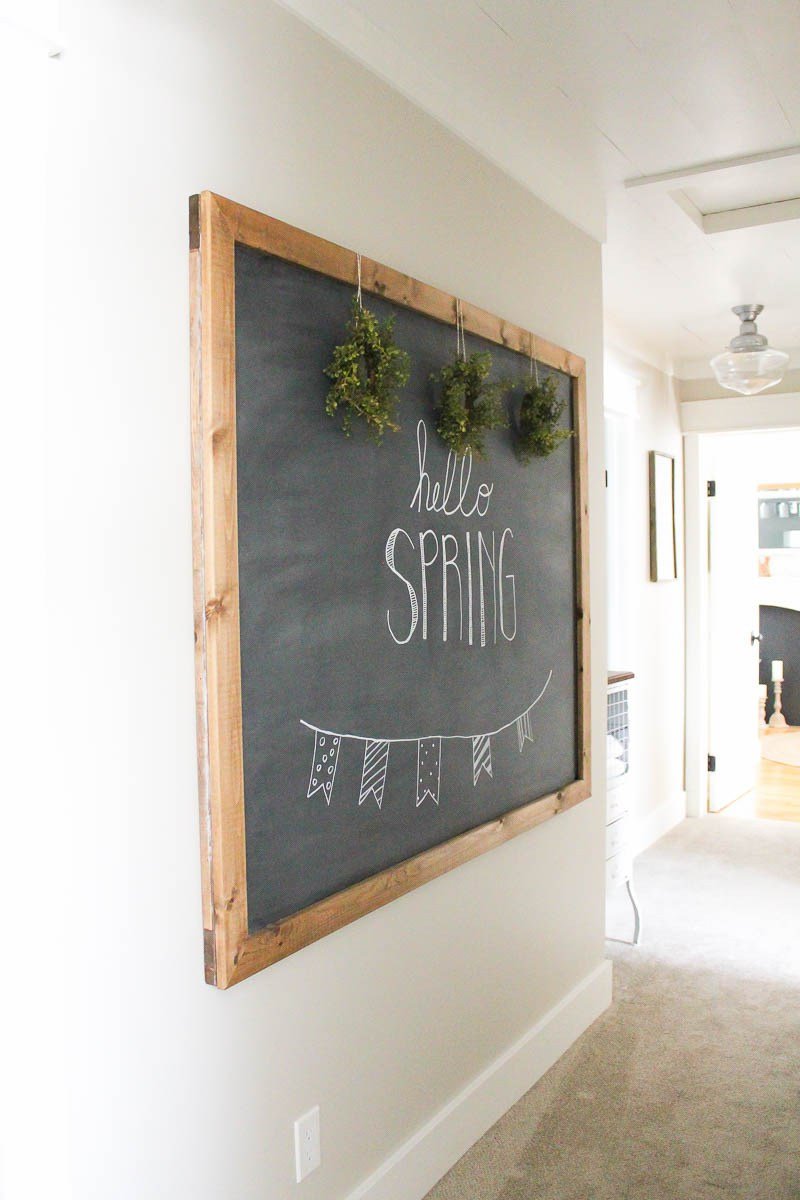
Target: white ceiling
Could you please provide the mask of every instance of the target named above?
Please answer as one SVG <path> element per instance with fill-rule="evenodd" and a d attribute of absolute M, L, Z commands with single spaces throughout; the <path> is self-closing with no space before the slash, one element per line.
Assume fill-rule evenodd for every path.
<path fill-rule="evenodd" d="M 776 348 L 800 347 L 800 206 L 779 203 L 800 198 L 800 153 L 693 175 L 686 168 L 800 146 L 800 0 L 281 0 L 289 8 L 444 123 L 557 210 L 595 236 L 606 239 L 604 283 L 609 330 L 659 362 L 692 371 L 682 360 L 706 359 L 738 332 L 729 307 L 747 301 L 766 305 L 760 327 Z M 752 211 L 707 220 L 705 227 L 771 221 L 717 232 L 703 231 L 703 216 L 733 209 Z M 685 178 L 626 188 L 626 181 L 679 170 Z"/>

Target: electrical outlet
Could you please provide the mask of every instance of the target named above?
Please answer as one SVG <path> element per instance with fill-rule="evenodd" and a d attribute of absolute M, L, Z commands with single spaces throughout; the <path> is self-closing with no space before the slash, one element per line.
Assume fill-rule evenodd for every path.
<path fill-rule="evenodd" d="M 312 1172 L 320 1166 L 321 1160 L 320 1127 L 320 1106 L 316 1106 L 295 1121 L 294 1126 L 296 1181 L 300 1182 Z"/>

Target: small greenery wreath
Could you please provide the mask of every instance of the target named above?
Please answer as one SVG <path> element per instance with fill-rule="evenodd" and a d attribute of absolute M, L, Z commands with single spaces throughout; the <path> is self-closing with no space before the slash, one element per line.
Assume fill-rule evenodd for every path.
<path fill-rule="evenodd" d="M 362 418 L 367 424 L 370 437 L 379 444 L 386 430 L 395 432 L 400 428 L 395 419 L 400 390 L 408 383 L 410 372 L 409 354 L 397 346 L 394 340 L 394 317 L 382 323 L 354 297 L 352 312 L 346 331 L 346 340 L 335 347 L 330 364 L 325 369 L 325 373 L 333 382 L 326 399 L 325 410 L 331 417 L 342 408 L 342 428 L 346 436 L 350 436 L 353 416 Z"/>
<path fill-rule="evenodd" d="M 524 462 L 529 462 L 532 457 L 547 457 L 562 443 L 574 435 L 574 431 L 557 427 L 567 402 L 557 396 L 557 381 L 555 376 L 549 375 L 541 382 L 531 380 L 523 393 L 515 434 L 517 455 Z"/>
<path fill-rule="evenodd" d="M 432 378 L 441 385 L 441 394 L 437 412 L 437 431 L 449 449 L 460 457 L 470 452 L 477 458 L 483 458 L 485 450 L 485 434 L 495 428 L 506 426 L 508 422 L 501 400 L 509 387 L 508 381 L 487 382 L 492 363 L 490 354 L 484 351 L 474 353 L 467 357 L 458 357 Z"/>

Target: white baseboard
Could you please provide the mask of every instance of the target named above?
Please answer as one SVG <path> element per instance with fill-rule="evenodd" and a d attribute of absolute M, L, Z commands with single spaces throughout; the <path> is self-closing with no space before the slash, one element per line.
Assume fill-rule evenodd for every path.
<path fill-rule="evenodd" d="M 680 791 L 646 814 L 635 816 L 632 848 L 634 856 L 641 853 L 687 817 L 687 799 L 685 791 Z"/>
<path fill-rule="evenodd" d="M 610 961 L 603 961 L 538 1022 L 467 1085 L 349 1195 L 348 1200 L 420 1200 L 450 1168 L 509 1108 L 527 1092 L 611 1003 L 612 989 L 612 970 Z"/>

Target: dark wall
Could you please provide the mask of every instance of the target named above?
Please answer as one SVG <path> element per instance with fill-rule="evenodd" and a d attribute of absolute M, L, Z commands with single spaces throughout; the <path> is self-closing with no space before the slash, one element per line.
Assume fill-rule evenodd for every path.
<path fill-rule="evenodd" d="M 768 685 L 767 720 L 771 714 L 773 706 L 773 691 L 771 681 L 771 661 L 777 659 L 782 659 L 784 663 L 784 683 L 782 696 L 783 712 L 789 725 L 800 725 L 800 612 L 780 607 L 761 605 L 760 610 L 760 629 L 762 636 L 759 681 Z"/>

